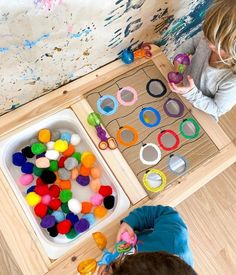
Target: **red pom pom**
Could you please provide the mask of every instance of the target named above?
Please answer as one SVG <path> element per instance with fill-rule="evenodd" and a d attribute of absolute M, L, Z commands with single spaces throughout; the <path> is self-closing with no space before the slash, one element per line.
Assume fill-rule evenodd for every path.
<path fill-rule="evenodd" d="M 34 211 L 36 216 L 43 218 L 45 216 L 46 216 L 48 208 L 45 204 L 41 203 L 39 203 L 35 206 Z"/>
<path fill-rule="evenodd" d="M 45 184 L 39 176 L 36 180 L 36 184 L 37 186 L 40 185 L 38 186 L 44 185 L 45 185 Z"/>
<path fill-rule="evenodd" d="M 105 197 L 111 195 L 112 193 L 112 188 L 109 186 L 105 185 L 101 185 L 101 186 L 98 192 L 100 192 L 98 193 Z"/>
<path fill-rule="evenodd" d="M 64 220 L 61 222 L 57 224 L 57 229 L 58 233 L 63 234 L 67 234 L 70 230 L 72 225 L 71 221 L 66 219 L 67 220 Z"/>
<path fill-rule="evenodd" d="M 59 169 L 60 168 L 64 168 L 64 163 L 67 158 L 68 157 L 63 156 L 59 159 L 58 164 Z"/>
<path fill-rule="evenodd" d="M 38 185 L 34 188 L 36 189 L 34 190 L 37 194 L 41 196 L 45 195 L 49 193 L 49 189 L 47 185 Z"/>
<path fill-rule="evenodd" d="M 60 189 L 59 186 L 58 186 L 54 184 L 52 185 L 51 185 L 49 189 L 49 194 L 52 196 L 50 197 L 58 198 L 60 193 Z"/>
<path fill-rule="evenodd" d="M 56 198 L 57 199 L 52 199 L 49 203 L 49 207 L 54 210 L 57 210 L 61 205 L 61 201 L 60 200 Z"/>

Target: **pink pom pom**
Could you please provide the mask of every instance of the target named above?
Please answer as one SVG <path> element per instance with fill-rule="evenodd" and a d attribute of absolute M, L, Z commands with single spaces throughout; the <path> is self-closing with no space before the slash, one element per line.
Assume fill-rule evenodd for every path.
<path fill-rule="evenodd" d="M 40 201 L 46 205 L 48 205 L 49 204 L 51 200 L 51 196 L 48 194 L 47 194 L 42 197 L 42 201 Z"/>
<path fill-rule="evenodd" d="M 103 196 L 99 194 L 95 194 L 91 196 L 90 201 L 94 206 L 98 206 L 102 204 L 103 200 Z"/>
<path fill-rule="evenodd" d="M 32 183 L 34 179 L 33 175 L 31 174 L 23 174 L 19 179 L 19 183 L 25 186 L 26 186 Z"/>

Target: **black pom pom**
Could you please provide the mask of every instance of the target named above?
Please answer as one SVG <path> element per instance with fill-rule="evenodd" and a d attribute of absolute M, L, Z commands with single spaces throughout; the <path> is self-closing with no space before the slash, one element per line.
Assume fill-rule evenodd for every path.
<path fill-rule="evenodd" d="M 33 158 L 34 156 L 34 155 L 31 150 L 31 147 L 29 146 L 27 146 L 21 150 L 22 154 L 26 157 L 29 158 Z"/>
<path fill-rule="evenodd" d="M 45 184 L 50 184 L 55 182 L 56 180 L 56 176 L 54 172 L 48 170 L 44 170 L 41 175 L 41 177 L 40 177 Z"/>
<path fill-rule="evenodd" d="M 47 229 L 47 231 L 48 231 L 50 236 L 52 237 L 56 237 L 58 234 L 57 228 L 57 224 L 56 224 L 52 227 Z"/>
<path fill-rule="evenodd" d="M 114 196 L 110 195 L 106 197 L 105 196 L 103 203 L 105 208 L 108 209 L 112 209 L 114 206 L 115 200 Z"/>

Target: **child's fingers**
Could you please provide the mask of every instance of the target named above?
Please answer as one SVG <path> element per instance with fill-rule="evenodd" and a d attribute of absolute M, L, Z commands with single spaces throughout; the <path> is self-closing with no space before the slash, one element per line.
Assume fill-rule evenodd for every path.
<path fill-rule="evenodd" d="M 189 75 L 188 74 L 187 78 L 189 82 L 190 86 L 191 87 L 195 85 L 193 78 Z"/>

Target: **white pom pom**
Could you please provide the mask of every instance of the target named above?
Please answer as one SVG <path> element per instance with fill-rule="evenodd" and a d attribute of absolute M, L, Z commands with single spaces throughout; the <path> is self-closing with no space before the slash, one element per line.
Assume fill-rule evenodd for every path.
<path fill-rule="evenodd" d="M 45 156 L 47 158 L 50 160 L 57 160 L 59 156 L 59 152 L 55 150 L 47 150 Z"/>
<path fill-rule="evenodd" d="M 77 214 L 81 212 L 82 208 L 82 204 L 76 199 L 73 199 L 73 198 L 69 200 L 68 203 L 68 207 L 69 209 L 72 213 Z"/>
<path fill-rule="evenodd" d="M 46 144 L 48 150 L 53 150 L 54 148 L 54 143 L 56 142 L 53 141 L 51 141 Z"/>
<path fill-rule="evenodd" d="M 80 143 L 81 139 L 78 134 L 72 134 L 71 139 L 71 141 L 70 141 L 72 145 L 76 146 L 77 145 Z"/>

